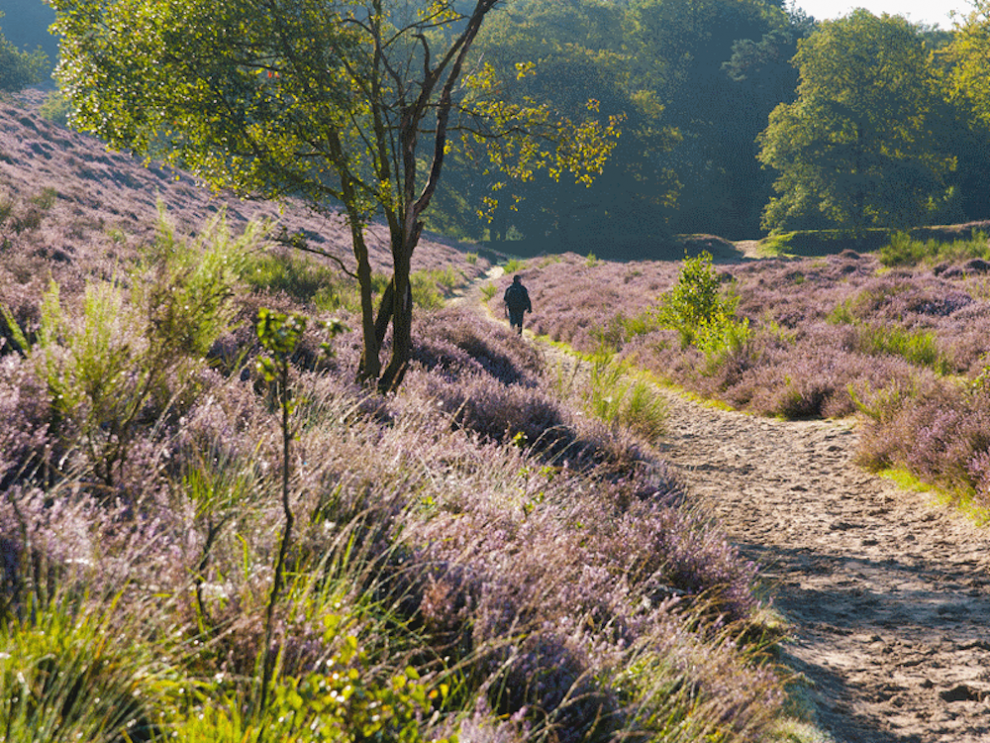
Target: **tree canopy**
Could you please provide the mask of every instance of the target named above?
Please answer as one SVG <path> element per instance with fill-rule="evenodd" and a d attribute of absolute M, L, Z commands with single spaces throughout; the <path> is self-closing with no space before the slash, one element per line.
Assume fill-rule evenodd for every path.
<path fill-rule="evenodd" d="M 460 142 L 484 143 L 489 165 L 523 177 L 541 168 L 558 177 L 569 170 L 578 182 L 589 182 L 600 172 L 617 136 L 617 119 L 600 122 L 591 103 L 580 120 L 561 117 L 545 104 L 507 101 L 489 64 L 468 66 L 472 46 L 485 20 L 502 0 L 406 2 L 374 0 L 53 0 L 63 41 L 58 77 L 75 108 L 74 123 L 105 138 L 111 145 L 153 155 L 185 167 L 216 187 L 229 187 L 241 194 L 269 198 L 302 197 L 315 209 L 331 215 L 341 206 L 350 227 L 361 294 L 364 352 L 359 377 L 387 390 L 400 384 L 410 357 L 412 308 L 409 279 L 412 257 L 450 149 Z M 376 312 L 364 228 L 374 217 L 383 219 L 390 228 L 393 276 Z M 383 370 L 379 357 L 389 324 L 392 328 L 391 358 Z M 518 74 L 527 75 L 530 68 L 520 60 Z"/>
<path fill-rule="evenodd" d="M 32 52 L 21 50 L 6 38 L 0 29 L 0 92 L 12 92 L 42 81 L 48 65 L 48 56 L 40 48 Z M 4 14 L 0 12 L 0 20 Z"/>
<path fill-rule="evenodd" d="M 800 43 L 794 62 L 801 74 L 796 101 L 778 106 L 770 116 L 768 128 L 760 135 L 760 161 L 779 172 L 775 188 L 780 195 L 770 201 L 764 215 L 765 226 L 773 230 L 830 227 L 904 226 L 926 223 L 934 216 L 949 210 L 947 178 L 955 167 L 955 159 L 939 142 L 952 128 L 930 60 L 930 53 L 918 29 L 900 17 L 876 16 L 859 9 L 846 18 L 823 23 L 818 31 Z"/>

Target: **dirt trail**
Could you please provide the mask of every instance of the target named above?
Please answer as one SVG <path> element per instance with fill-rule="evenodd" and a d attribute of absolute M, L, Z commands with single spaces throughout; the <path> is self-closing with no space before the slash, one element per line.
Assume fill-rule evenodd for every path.
<path fill-rule="evenodd" d="M 774 604 L 791 624 L 793 640 L 785 646 L 785 661 L 807 679 L 819 725 L 838 743 L 990 743 L 990 529 L 980 529 L 951 510 L 934 505 L 924 495 L 899 489 L 894 483 L 865 472 L 852 462 L 859 437 L 853 421 L 788 422 L 715 409 L 665 390 L 669 407 L 668 434 L 658 443 L 663 455 L 747 557 L 757 562 L 770 583 Z M 482 305 L 477 285 L 466 292 L 468 298 Z M 486 277 L 497 281 L 502 271 L 496 267 Z M 548 357 L 562 352 L 545 346 Z"/>
<path fill-rule="evenodd" d="M 990 530 L 981 530 L 948 510 L 930 505 L 923 495 L 902 491 L 890 482 L 864 472 L 851 463 L 858 435 L 852 422 L 785 422 L 718 410 L 669 394 L 669 433 L 661 444 L 665 457 L 716 516 L 743 553 L 761 564 L 774 585 L 774 603 L 793 624 L 795 638 L 785 649 L 791 666 L 808 677 L 818 713 L 818 723 L 840 743 L 990 743 Z"/>

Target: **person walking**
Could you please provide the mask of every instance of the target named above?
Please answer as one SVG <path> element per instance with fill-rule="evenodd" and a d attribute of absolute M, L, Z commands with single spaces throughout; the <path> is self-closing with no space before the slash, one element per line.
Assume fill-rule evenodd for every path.
<path fill-rule="evenodd" d="M 522 334 L 524 314 L 527 311 L 532 312 L 532 307 L 527 288 L 522 284 L 520 275 L 515 275 L 512 283 L 505 291 L 503 298 L 509 317 L 511 328 L 516 329 L 518 334 Z"/>

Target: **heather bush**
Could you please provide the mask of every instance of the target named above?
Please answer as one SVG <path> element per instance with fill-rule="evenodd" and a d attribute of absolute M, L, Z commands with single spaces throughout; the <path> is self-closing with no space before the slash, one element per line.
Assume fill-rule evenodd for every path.
<path fill-rule="evenodd" d="M 185 399 L 207 352 L 233 317 L 230 302 L 234 289 L 232 263 L 241 245 L 229 243 L 220 222 L 206 228 L 203 239 L 211 242 L 191 249 L 177 244 L 170 227 L 162 220 L 159 240 L 149 252 L 147 266 L 135 269 L 129 302 L 119 280 L 89 283 L 79 308 L 63 303 L 57 283 L 43 296 L 37 340 L 29 352 L 38 376 L 45 382 L 52 400 L 51 426 L 66 448 L 81 447 L 95 475 L 110 486 L 127 457 L 138 427 L 155 420 Z"/>
<path fill-rule="evenodd" d="M 49 440 L 46 423 L 51 402 L 44 386 L 32 372 L 28 364 L 18 355 L 8 355 L 0 358 L 0 490 L 7 484 L 28 475 L 41 466 Z"/>
<path fill-rule="evenodd" d="M 990 394 L 978 387 L 968 390 L 950 382 L 920 385 L 908 390 L 896 387 L 865 391 L 859 408 L 868 415 L 858 459 L 861 463 L 873 469 L 904 468 L 929 484 L 938 486 L 964 500 L 975 495 L 982 506 L 987 506 L 987 458 L 990 451 Z"/>

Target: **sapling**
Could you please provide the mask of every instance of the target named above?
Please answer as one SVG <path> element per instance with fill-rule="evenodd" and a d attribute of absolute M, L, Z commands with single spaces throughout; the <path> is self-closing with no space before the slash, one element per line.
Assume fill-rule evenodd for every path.
<path fill-rule="evenodd" d="M 284 521 L 266 613 L 263 673 L 259 711 L 264 710 L 274 667 L 274 655 L 268 652 L 273 632 L 274 608 L 282 588 L 286 558 L 294 524 L 289 492 L 290 470 L 290 449 L 292 436 L 291 417 L 296 405 L 289 386 L 291 362 L 305 331 L 307 319 L 299 314 L 287 315 L 263 308 L 258 311 L 256 330 L 259 341 L 269 355 L 261 356 L 257 363 L 258 371 L 269 384 L 273 386 L 280 413 L 280 427 L 282 447 L 281 496 Z M 347 329 L 338 320 L 317 323 L 331 338 Z M 333 352 L 328 340 L 321 345 L 321 349 L 327 356 Z"/>

